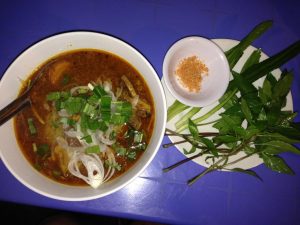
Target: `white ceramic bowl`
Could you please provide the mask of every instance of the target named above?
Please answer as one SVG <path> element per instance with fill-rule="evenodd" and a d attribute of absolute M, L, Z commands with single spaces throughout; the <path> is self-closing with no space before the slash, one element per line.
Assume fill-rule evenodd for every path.
<path fill-rule="evenodd" d="M 182 39 L 173 44 L 166 54 L 163 63 L 163 78 L 167 87 L 172 95 L 181 102 L 187 105 L 197 107 L 203 107 L 211 104 L 217 101 L 225 92 L 228 86 L 230 77 L 230 71 L 227 59 L 223 51 L 212 41 L 203 37 L 191 36 Z M 177 67 L 181 60 L 191 56 L 196 56 L 208 67 L 208 75 L 203 77 L 200 91 L 196 93 L 189 91 L 180 84 L 176 78 L 175 73 Z"/>
<path fill-rule="evenodd" d="M 37 172 L 28 162 L 20 150 L 16 141 L 12 119 L 0 127 L 0 154 L 1 158 L 8 169 L 18 180 L 30 189 L 42 195 L 55 199 L 71 201 L 89 200 L 105 196 L 118 190 L 126 185 L 141 173 L 149 164 L 154 157 L 160 146 L 164 133 L 166 121 L 166 103 L 163 89 L 161 83 L 157 74 L 145 57 L 132 47 L 119 39 L 104 34 L 89 32 L 71 32 L 50 37 L 35 44 L 22 53 L 10 66 L 5 73 L 0 83 L 0 109 L 4 107 L 9 103 L 16 98 L 20 88 L 20 79 L 24 79 L 30 75 L 38 66 L 53 56 L 65 51 L 77 49 L 88 48 L 99 49 L 113 53 L 121 57 L 126 60 L 138 70 L 143 76 L 151 90 L 154 99 L 156 118 L 153 134 L 150 142 L 145 152 L 132 168 L 122 176 L 102 185 L 97 190 L 90 187 L 74 187 L 61 184 L 51 180 Z"/>

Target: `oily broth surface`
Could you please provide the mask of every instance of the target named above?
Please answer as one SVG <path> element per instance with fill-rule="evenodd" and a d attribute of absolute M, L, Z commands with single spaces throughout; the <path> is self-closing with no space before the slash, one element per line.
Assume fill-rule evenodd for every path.
<path fill-rule="evenodd" d="M 153 99 L 150 91 L 144 79 L 134 67 L 124 60 L 117 56 L 107 52 L 96 50 L 86 49 L 64 52 L 50 59 L 37 69 L 24 83 L 28 83 L 36 75 L 43 71 L 43 75 L 30 92 L 30 98 L 32 103 L 32 107 L 27 107 L 15 117 L 14 124 L 16 137 L 19 145 L 23 153 L 32 166 L 36 168 L 41 173 L 52 179 L 65 184 L 74 185 L 87 185 L 84 181 L 71 175 L 66 177 L 62 176 L 54 176 L 53 171 L 58 170 L 58 164 L 50 160 L 45 160 L 41 161 L 33 150 L 32 143 L 41 144 L 48 144 L 52 149 L 55 145 L 55 137 L 63 132 L 53 127 L 50 114 L 45 105 L 46 101 L 46 97 L 49 92 L 58 91 L 69 90 L 73 87 L 77 86 L 86 85 L 92 81 L 96 82 L 97 80 L 105 81 L 110 80 L 112 83 L 112 89 L 114 93 L 121 83 L 121 76 L 126 75 L 135 88 L 137 94 L 151 105 L 151 116 L 142 120 L 141 130 L 145 131 L 147 144 L 149 143 L 153 129 L 155 117 L 155 112 Z M 116 156 L 116 161 L 124 167 L 121 172 L 116 172 L 112 178 L 116 177 L 127 171 L 139 158 L 144 153 L 140 151 L 137 155 L 137 159 L 133 161 L 124 160 L 123 158 Z M 36 111 L 47 124 L 41 124 L 36 119 L 34 124 L 38 131 L 36 135 L 31 135 L 28 126 L 27 119 L 35 117 L 33 111 Z M 67 69 L 64 70 L 63 75 L 58 78 L 54 86 L 51 81 L 53 69 L 57 63 L 68 64 Z M 67 77 L 69 78 L 67 85 L 64 79 Z M 20 94 L 24 91 L 26 87 L 22 87 Z"/>

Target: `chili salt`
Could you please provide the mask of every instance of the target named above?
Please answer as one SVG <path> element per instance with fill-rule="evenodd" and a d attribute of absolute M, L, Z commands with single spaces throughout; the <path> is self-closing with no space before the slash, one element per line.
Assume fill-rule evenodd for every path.
<path fill-rule="evenodd" d="M 199 92 L 201 87 L 201 83 L 203 76 L 208 75 L 208 69 L 206 65 L 196 56 L 189 56 L 191 57 L 184 58 L 179 64 L 175 72 L 175 74 L 178 78 L 183 87 L 187 88 L 190 92 Z"/>

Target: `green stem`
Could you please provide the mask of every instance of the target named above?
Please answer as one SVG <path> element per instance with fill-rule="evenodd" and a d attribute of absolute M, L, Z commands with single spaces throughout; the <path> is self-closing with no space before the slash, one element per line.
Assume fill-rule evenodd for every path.
<path fill-rule="evenodd" d="M 236 149 L 232 151 L 232 152 L 227 155 L 222 157 L 220 160 L 213 164 L 205 170 L 203 171 L 199 174 L 189 180 L 188 181 L 188 185 L 192 185 L 194 183 L 206 174 L 210 172 L 215 171 L 215 170 L 224 168 L 224 167 L 229 164 L 223 164 L 220 168 L 219 164 L 226 160 L 229 157 L 236 154 L 253 140 L 254 136 L 253 136 L 247 140 L 236 147 Z"/>
<path fill-rule="evenodd" d="M 193 107 L 190 111 L 185 114 L 182 118 L 179 119 L 181 120 L 177 120 L 179 121 L 175 123 L 175 127 L 177 128 L 182 126 L 183 124 L 187 123 L 188 119 L 191 118 L 202 109 L 198 107 Z"/>
<path fill-rule="evenodd" d="M 216 106 L 208 112 L 202 116 L 193 120 L 194 123 L 197 124 L 205 120 L 221 109 L 236 93 L 238 89 L 233 89 L 235 90 L 232 90 L 230 94 L 229 94 L 227 98 L 226 98 Z M 179 133 L 185 130 L 188 126 L 188 124 L 186 123 L 181 126 L 177 128 L 177 132 Z"/>
<path fill-rule="evenodd" d="M 167 115 L 167 122 L 169 121 L 178 114 L 183 111 L 187 109 L 188 108 L 190 107 L 186 105 L 185 105 L 177 100 L 175 100 L 173 104 L 168 108 Z"/>
<path fill-rule="evenodd" d="M 219 121 L 221 119 L 216 119 L 218 120 L 214 120 L 206 123 L 195 124 L 198 126 L 203 126 L 215 123 Z"/>
<path fill-rule="evenodd" d="M 240 158 L 228 163 L 222 167 L 225 169 L 227 168 L 224 168 L 230 165 L 232 165 L 241 161 L 245 159 L 250 157 L 251 156 L 258 153 L 255 152 L 250 154 L 249 154 Z"/>
<path fill-rule="evenodd" d="M 163 169 L 163 172 L 167 172 L 187 162 L 199 157 L 208 152 L 208 150 L 201 152 L 193 156 L 180 161 L 168 167 Z"/>

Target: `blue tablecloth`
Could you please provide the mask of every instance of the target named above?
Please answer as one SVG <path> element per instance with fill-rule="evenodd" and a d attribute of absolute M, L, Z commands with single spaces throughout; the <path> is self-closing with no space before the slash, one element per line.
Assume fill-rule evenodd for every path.
<path fill-rule="evenodd" d="M 152 63 L 161 78 L 162 72 L 162 64 L 165 53 L 172 43 L 185 36 L 198 35 L 210 38 L 229 38 L 239 40 L 257 24 L 263 20 L 272 19 L 274 23 L 273 28 L 253 44 L 261 48 L 269 55 L 272 55 L 300 38 L 300 18 L 299 14 L 300 2 L 295 0 L 275 1 L 268 0 L 246 1 L 230 0 L 226 1 L 216 0 L 211 1 L 183 0 L 177 1 L 173 0 L 87 1 L 19 1 L 7 0 L 0 3 L 0 74 L 3 74 L 12 61 L 24 50 L 34 43 L 44 38 L 61 32 L 77 30 L 90 30 L 106 33 L 117 37 L 133 45 Z M 185 182 L 204 168 L 192 162 L 166 174 L 161 173 L 163 168 L 185 157 L 174 149 L 165 150 L 161 148 L 149 167 L 129 185 L 112 195 L 96 200 L 81 202 L 67 202 L 50 199 L 39 195 L 29 190 L 15 179 L 0 161 L 0 200 L 5 201 L 88 213 L 155 221 L 173 224 L 203 224 L 207 225 L 220 224 L 254 224 L 259 225 L 300 224 L 300 157 L 285 153 L 284 158 L 297 174 L 293 176 L 274 173 L 261 165 L 254 169 L 263 178 L 263 182 L 247 176 L 233 173 L 221 172 L 212 173 L 189 188 Z M 300 110 L 300 56 L 287 63 L 284 68 L 293 68 L 295 75 L 292 91 L 295 111 Z M 164 142 L 170 142 L 165 136 Z"/>

